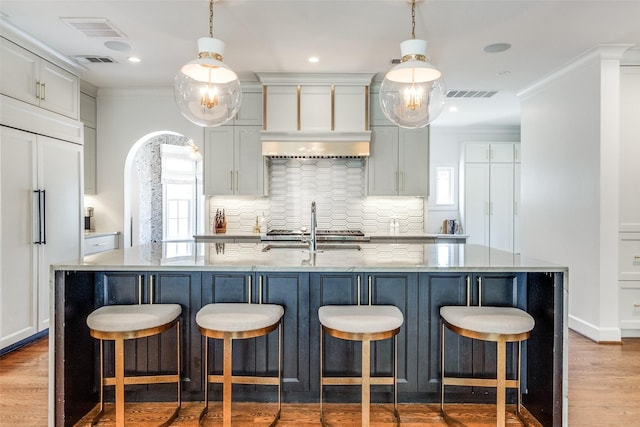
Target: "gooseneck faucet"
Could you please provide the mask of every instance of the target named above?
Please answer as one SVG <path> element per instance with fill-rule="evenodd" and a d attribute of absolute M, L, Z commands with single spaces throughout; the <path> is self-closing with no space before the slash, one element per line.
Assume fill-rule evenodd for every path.
<path fill-rule="evenodd" d="M 317 252 L 317 244 L 316 231 L 317 227 L 316 212 L 316 203 L 314 200 L 311 204 L 311 226 L 309 242 L 309 250 L 312 254 Z"/>

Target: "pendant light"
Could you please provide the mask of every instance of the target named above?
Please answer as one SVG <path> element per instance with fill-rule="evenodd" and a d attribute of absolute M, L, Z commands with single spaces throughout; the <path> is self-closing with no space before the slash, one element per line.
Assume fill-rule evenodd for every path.
<path fill-rule="evenodd" d="M 442 111 L 445 98 L 445 84 L 440 71 L 426 61 L 427 41 L 415 39 L 415 0 L 412 0 L 411 16 L 412 20 L 411 39 L 401 43 L 402 61 L 387 73 L 380 87 L 379 100 L 382 111 L 391 122 L 403 128 L 421 128 L 426 126 L 434 120 Z"/>
<path fill-rule="evenodd" d="M 224 44 L 221 40 L 213 38 L 213 20 L 214 0 L 209 0 L 209 37 L 198 38 L 198 59 L 191 61 L 182 67 L 174 79 L 174 96 L 181 113 L 192 122 L 201 126 L 212 127 L 221 125 L 232 119 L 237 113 L 241 105 L 242 95 L 239 79 L 236 73 L 223 63 Z"/>

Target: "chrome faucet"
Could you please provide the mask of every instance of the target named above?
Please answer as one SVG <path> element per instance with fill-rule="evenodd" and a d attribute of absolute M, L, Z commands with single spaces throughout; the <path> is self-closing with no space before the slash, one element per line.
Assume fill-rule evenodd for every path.
<path fill-rule="evenodd" d="M 317 240 L 316 231 L 317 227 L 316 212 L 316 204 L 314 200 L 311 204 L 311 225 L 310 236 L 308 240 L 310 253 L 317 253 Z"/>

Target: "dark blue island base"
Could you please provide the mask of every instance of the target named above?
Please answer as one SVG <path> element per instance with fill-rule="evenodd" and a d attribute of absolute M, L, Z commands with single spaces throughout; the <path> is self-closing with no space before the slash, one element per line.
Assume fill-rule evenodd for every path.
<path fill-rule="evenodd" d="M 143 263 L 115 265 L 106 262 L 101 265 L 91 263 L 55 267 L 55 346 L 54 350 L 55 426 L 72 426 L 95 406 L 99 399 L 99 348 L 86 326 L 86 316 L 97 307 L 108 304 L 167 303 L 179 303 L 182 307 L 182 396 L 185 401 L 203 401 L 203 340 L 195 323 L 195 313 L 207 303 L 248 301 L 281 304 L 285 310 L 283 329 L 283 402 L 319 402 L 319 355 L 320 327 L 316 312 L 320 306 L 330 304 L 393 304 L 403 312 L 405 322 L 398 336 L 399 403 L 432 403 L 440 400 L 440 330 L 439 309 L 442 305 L 482 304 L 520 307 L 530 313 L 536 321 L 535 330 L 523 346 L 522 390 L 524 407 L 544 426 L 559 426 L 566 422 L 563 413 L 564 294 L 566 270 L 550 266 L 549 271 L 522 265 L 506 268 L 473 266 L 464 271 L 458 267 L 433 269 L 427 266 L 403 267 L 345 267 L 286 266 L 280 271 L 274 266 L 253 265 L 248 268 L 229 264 L 226 271 L 218 265 L 152 266 Z M 473 342 L 446 331 L 445 370 L 449 373 L 489 377 L 496 375 L 496 348 L 494 343 Z M 161 336 L 126 342 L 126 371 L 142 373 L 175 372 L 175 334 L 168 333 Z M 233 365 L 237 374 L 277 374 L 277 334 L 264 337 L 234 342 Z M 360 349 L 358 343 L 325 337 L 324 352 L 332 363 L 325 368 L 325 375 L 359 375 Z M 168 401 L 176 398 L 172 385 L 127 386 L 126 401 Z M 447 387 L 447 402 L 495 403 L 495 392 L 490 389 Z M 372 375 L 390 375 L 392 339 L 372 344 Z M 234 385 L 233 401 L 275 401 L 273 387 L 248 385 Z M 359 387 L 333 386 L 325 388 L 325 401 L 330 402 L 360 402 Z M 216 372 L 222 372 L 222 342 L 212 341 L 209 365 Z M 372 402 L 393 402 L 392 387 L 372 388 Z M 508 375 L 513 377 L 517 363 L 515 348 L 508 347 Z M 221 387 L 210 386 L 210 399 L 221 399 Z M 106 366 L 112 366 L 113 348 L 105 346 Z M 507 394 L 508 404 L 516 401 L 515 389 Z M 107 400 L 112 399 L 112 392 L 108 387 Z"/>

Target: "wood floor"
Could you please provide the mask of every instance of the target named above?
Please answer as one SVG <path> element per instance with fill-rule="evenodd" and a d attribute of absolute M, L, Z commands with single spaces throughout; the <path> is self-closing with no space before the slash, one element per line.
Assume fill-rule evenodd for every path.
<path fill-rule="evenodd" d="M 640 339 L 625 339 L 622 344 L 599 345 L 571 331 L 569 337 L 569 426 L 640 426 Z M 47 338 L 0 358 L 0 426 L 43 427 L 47 425 L 47 401 L 48 367 Z M 495 408 L 491 405 L 447 405 L 447 419 L 443 420 L 439 414 L 439 404 L 400 404 L 401 426 L 488 426 L 495 425 Z M 319 409 L 317 404 L 284 404 L 278 426 L 319 426 Z M 275 404 L 234 404 L 234 426 L 260 426 L 269 424 L 269 415 L 275 411 Z M 329 426 L 359 426 L 359 405 L 333 404 L 325 406 L 325 417 Z M 132 411 L 131 426 L 140 426 L 154 424 L 170 411 L 167 405 L 159 404 L 155 406 L 130 404 L 126 409 Z M 196 426 L 201 403 L 186 402 L 183 406 L 179 417 L 172 426 Z M 390 405 L 373 405 L 372 426 L 391 426 L 396 424 L 392 416 Z M 221 425 L 217 403 L 212 403 L 205 425 L 210 426 Z M 525 419 L 525 423 L 510 413 L 507 419 L 507 425 L 538 425 L 533 421 Z M 107 413 L 100 426 L 113 425 L 113 410 L 109 404 Z"/>

